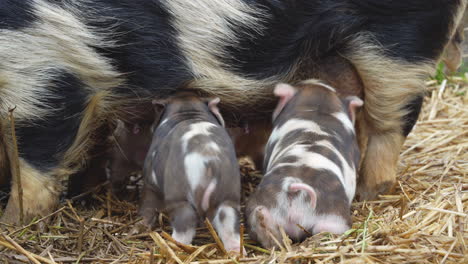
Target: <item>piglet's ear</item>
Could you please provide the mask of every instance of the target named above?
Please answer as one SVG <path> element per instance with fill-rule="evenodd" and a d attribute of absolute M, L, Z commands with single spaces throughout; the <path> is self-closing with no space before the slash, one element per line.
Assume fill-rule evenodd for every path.
<path fill-rule="evenodd" d="M 362 107 L 364 103 L 363 102 L 361 99 L 356 96 L 350 96 L 346 98 L 346 102 L 348 103 L 348 109 L 351 116 L 351 121 L 352 119 L 353 125 L 355 123 L 357 110 Z"/>
<path fill-rule="evenodd" d="M 309 195 L 311 202 L 311 208 L 314 209 L 315 209 L 317 200 L 317 196 L 315 191 L 312 187 L 307 184 L 301 183 L 291 183 L 289 187 L 289 191 L 292 192 L 304 191 Z"/>
<path fill-rule="evenodd" d="M 283 109 L 285 106 L 291 99 L 296 94 L 297 90 L 292 86 L 288 84 L 282 83 L 278 84 L 277 84 L 274 90 L 274 92 L 275 96 L 279 97 L 279 101 L 278 104 L 273 113 L 273 120 L 275 120 L 279 114 Z"/>
<path fill-rule="evenodd" d="M 218 120 L 222 127 L 225 127 L 225 122 L 221 114 L 220 113 L 219 109 L 217 105 L 219 104 L 220 100 L 221 99 L 217 97 L 208 101 L 208 107 L 210 110 Z"/>
<path fill-rule="evenodd" d="M 164 109 L 167 103 L 167 100 L 163 99 L 153 99 L 152 102 L 153 107 L 159 109 Z"/>
<path fill-rule="evenodd" d="M 264 206 L 257 206 L 254 211 L 255 217 L 261 227 L 266 228 L 275 228 L 275 222 L 272 217 L 269 210 Z"/>
<path fill-rule="evenodd" d="M 136 134 L 135 135 L 140 133 L 141 132 L 141 128 L 140 125 L 136 124 L 134 124 L 132 132 L 134 133 L 132 134 Z"/>
<path fill-rule="evenodd" d="M 155 113 L 153 126 L 156 127 L 159 122 L 161 118 L 168 101 L 167 99 L 153 99 L 152 102 L 153 108 Z M 152 130 L 153 131 L 154 131 L 153 127 Z"/>

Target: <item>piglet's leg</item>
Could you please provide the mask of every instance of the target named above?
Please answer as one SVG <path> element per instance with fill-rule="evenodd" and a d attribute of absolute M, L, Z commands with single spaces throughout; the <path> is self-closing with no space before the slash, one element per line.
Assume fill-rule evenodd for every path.
<path fill-rule="evenodd" d="M 173 229 L 172 237 L 177 241 L 184 244 L 191 244 L 192 241 L 195 235 L 198 219 L 195 209 L 191 206 L 189 202 L 184 201 L 172 204 L 168 213 L 169 213 L 171 225 Z"/>
<path fill-rule="evenodd" d="M 213 223 L 213 225 L 222 241 L 226 251 L 238 254 L 240 253 L 240 235 L 239 231 L 240 225 L 240 214 L 238 210 L 231 206 L 224 204 L 217 208 L 216 212 L 213 218 L 209 220 Z M 245 255 L 245 249 L 242 249 L 244 253 Z"/>
<path fill-rule="evenodd" d="M 139 168 L 128 161 L 124 159 L 111 159 L 109 166 L 106 170 L 110 183 L 112 192 L 118 199 L 123 200 L 129 199 L 129 198 L 126 192 L 126 187 L 128 184 L 131 173 L 139 170 Z"/>
<path fill-rule="evenodd" d="M 138 229 L 146 228 L 147 229 L 151 229 L 154 225 L 156 221 L 157 217 L 157 212 L 163 210 L 164 206 L 163 201 L 159 194 L 151 188 L 147 186 L 147 183 L 145 183 L 142 193 L 142 199 L 141 199 L 138 213 L 143 219 L 142 224 L 144 225 Z"/>

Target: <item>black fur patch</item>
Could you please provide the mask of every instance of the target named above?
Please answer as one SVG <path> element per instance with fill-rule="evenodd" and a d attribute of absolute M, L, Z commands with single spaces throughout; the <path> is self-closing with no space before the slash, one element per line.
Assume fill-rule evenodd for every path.
<path fill-rule="evenodd" d="M 64 151 L 68 149 L 75 137 L 81 121 L 81 114 L 85 108 L 87 97 L 87 93 L 84 89 L 83 83 L 75 76 L 66 72 L 58 74 L 54 80 L 50 82 L 49 89 L 54 91 L 54 97 L 49 97 L 42 101 L 42 105 L 46 105 L 54 109 L 49 115 L 45 116 L 41 119 L 35 120 L 34 124 L 21 122 L 17 124 L 16 131 L 18 139 L 18 145 L 20 156 L 38 169 L 42 170 L 46 170 L 57 166 Z"/>
<path fill-rule="evenodd" d="M 405 109 L 410 112 L 404 117 L 403 131 L 403 135 L 406 137 L 412 130 L 418 118 L 421 111 L 424 96 L 421 95 L 413 99 L 405 108 Z"/>
<path fill-rule="evenodd" d="M 349 41 L 358 33 L 370 33 L 375 43 L 384 47 L 387 56 L 412 62 L 418 62 L 436 59 L 441 53 L 445 44 L 448 40 L 448 33 L 456 8 L 460 5 L 459 0 L 454 1 L 440 0 L 417 0 L 413 1 L 401 0 L 302 0 L 288 1 L 262 0 L 250 1 L 244 1 L 264 10 L 270 17 L 263 23 L 266 29 L 261 35 L 249 28 L 244 28 L 234 25 L 233 29 L 241 38 L 240 43 L 233 46 L 226 47 L 230 55 L 220 59 L 225 60 L 228 65 L 242 75 L 258 79 L 274 76 L 289 71 L 295 62 L 299 60 L 308 61 L 316 61 L 333 53 L 344 53 L 356 47 L 350 47 Z"/>
<path fill-rule="evenodd" d="M 91 16 L 87 22 L 96 28 L 105 29 L 111 28 L 114 33 L 112 38 L 117 41 L 117 48 L 103 48 L 95 47 L 99 53 L 112 59 L 118 71 L 125 74 L 128 86 L 118 87 L 115 92 L 136 97 L 147 95 L 167 96 L 192 78 L 182 54 L 177 45 L 176 33 L 171 23 L 172 17 L 159 1 L 146 1 L 124 0 L 120 1 L 108 0 L 88 2 L 96 12 L 95 16 L 107 19 L 94 20 Z"/>
<path fill-rule="evenodd" d="M 366 21 L 366 26 L 361 30 L 368 30 L 374 34 L 376 41 L 382 45 L 389 56 L 412 62 L 417 62 L 429 59 L 432 60 L 437 58 L 443 50 L 445 44 L 449 40 L 448 32 L 457 8 L 460 4 L 459 0 L 450 1 L 442 0 L 416 0 L 408 1 L 402 0 L 398 1 L 390 0 L 349 0 L 355 5 L 355 9 Z"/>
<path fill-rule="evenodd" d="M 293 64 L 300 59 L 323 57 L 343 45 L 347 37 L 359 30 L 363 19 L 355 15 L 349 7 L 348 1 L 330 1 L 308 0 L 286 1 L 263 0 L 245 2 L 253 2 L 272 17 L 265 22 L 266 30 L 261 35 L 248 28 L 234 28 L 234 32 L 239 35 L 241 39 L 240 44 L 227 48 L 230 54 L 227 58 L 227 65 L 231 65 L 241 74 L 254 78 L 260 79 L 288 72 Z"/>
<path fill-rule="evenodd" d="M 20 0 L 22 1 L 14 0 L 2 0 L 0 3 L 0 29 L 7 29 L 11 30 L 24 28 L 28 26 L 37 19 L 32 12 L 32 5 L 31 1 L 27 0 Z"/>

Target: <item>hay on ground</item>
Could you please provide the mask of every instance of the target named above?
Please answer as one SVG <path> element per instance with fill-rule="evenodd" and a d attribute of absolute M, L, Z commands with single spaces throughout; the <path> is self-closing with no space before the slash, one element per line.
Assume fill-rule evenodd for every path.
<path fill-rule="evenodd" d="M 271 251 L 262 248 L 245 234 L 243 242 L 248 254 L 242 258 L 237 259 L 226 255 L 206 228 L 199 228 L 193 246 L 179 244 L 170 238 L 171 228 L 163 215 L 159 218 L 160 227 L 151 233 L 133 234 L 133 229 L 137 220 L 135 203 L 110 199 L 104 191 L 94 193 L 85 207 L 83 198 L 79 197 L 72 202 L 64 201 L 56 211 L 23 227 L 14 227 L 2 224 L 0 239 L 0 263 L 9 263 L 121 263 L 209 263 L 213 264 L 232 263 L 431 263 L 468 263 L 468 176 L 468 132 L 467 83 L 460 78 L 454 78 L 439 85 L 434 81 L 428 82 L 428 92 L 422 113 L 416 126 L 406 142 L 399 166 L 399 177 L 395 194 L 381 196 L 375 201 L 353 202 L 353 229 L 341 236 L 318 234 L 299 244 L 291 244 L 285 239 L 286 247 Z M 259 182 L 261 175 L 247 166 L 243 166 L 243 192 L 246 197 Z"/>

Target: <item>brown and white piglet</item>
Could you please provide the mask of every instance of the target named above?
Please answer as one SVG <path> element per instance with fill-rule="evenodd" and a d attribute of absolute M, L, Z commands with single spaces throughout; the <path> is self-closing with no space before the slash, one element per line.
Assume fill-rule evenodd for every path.
<path fill-rule="evenodd" d="M 114 194 L 118 197 L 125 197 L 125 192 L 124 191 L 129 178 L 132 173 L 142 170 L 147 151 L 151 143 L 152 133 L 150 128 L 151 124 L 142 122 L 138 123 L 125 123 L 121 120 L 117 120 L 117 126 L 113 134 L 112 146 L 109 152 L 109 160 L 106 169 L 106 173 L 111 185 L 111 188 Z"/>
<path fill-rule="evenodd" d="M 153 140 L 147 155 L 144 168 L 144 190 L 140 213 L 146 224 L 151 226 L 155 221 L 156 211 L 162 211 L 168 214 L 173 229 L 172 236 L 175 240 L 185 244 L 191 243 L 195 234 L 195 230 L 200 220 L 206 217 L 210 220 L 228 251 L 239 252 L 240 248 L 239 223 L 240 219 L 240 178 L 239 169 L 233 144 L 224 127 L 224 121 L 218 110 L 218 98 L 207 101 L 185 92 L 174 97 L 165 102 L 161 121 L 154 131 Z"/>
<path fill-rule="evenodd" d="M 308 235 L 322 232 L 343 233 L 351 227 L 350 204 L 355 194 L 356 184 L 356 169 L 359 159 L 359 153 L 354 130 L 354 119 L 357 108 L 363 104 L 359 98 L 352 96 L 340 99 L 333 88 L 316 81 L 311 80 L 302 83 L 296 87 L 285 84 L 278 84 L 273 92 L 279 97 L 279 103 L 273 114 L 274 128 L 266 148 L 264 177 L 254 193 L 250 197 L 246 207 L 246 212 L 250 235 L 266 247 L 277 246 L 272 236 L 281 242 L 280 227 L 295 241 L 301 241 Z"/>

